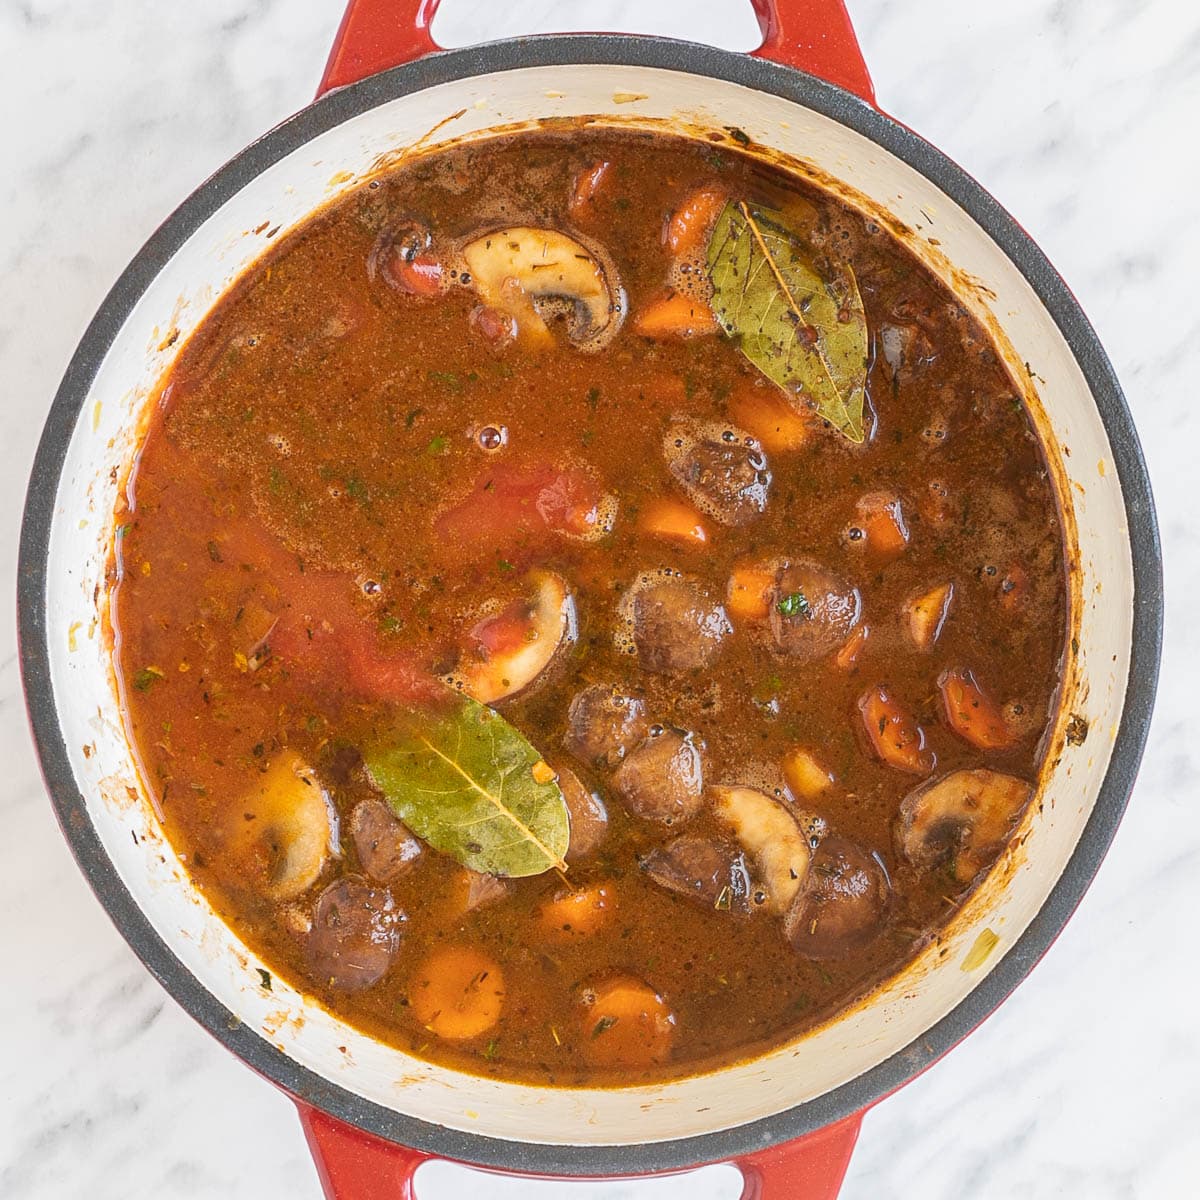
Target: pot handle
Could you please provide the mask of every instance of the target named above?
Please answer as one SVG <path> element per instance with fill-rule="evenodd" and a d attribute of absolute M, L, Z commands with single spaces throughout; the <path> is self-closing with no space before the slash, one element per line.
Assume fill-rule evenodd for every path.
<path fill-rule="evenodd" d="M 868 102 L 874 103 L 873 87 L 843 0 L 750 0 L 765 41 L 753 54 L 819 77 L 848 90 Z M 377 72 L 419 59 L 440 49 L 429 31 L 440 0 L 349 0 L 316 95 L 355 82 Z"/>
<path fill-rule="evenodd" d="M 417 1200 L 413 1179 L 418 1168 L 433 1156 L 377 1138 L 298 1101 L 300 1118 L 326 1200 Z M 836 1200 L 859 1132 L 862 1114 L 858 1113 L 796 1140 L 745 1156 L 732 1162 L 741 1172 L 744 1182 L 740 1200 Z"/>

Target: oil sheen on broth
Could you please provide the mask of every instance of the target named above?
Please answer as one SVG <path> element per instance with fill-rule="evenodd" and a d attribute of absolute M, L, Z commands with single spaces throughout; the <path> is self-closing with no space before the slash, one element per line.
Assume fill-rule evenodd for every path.
<path fill-rule="evenodd" d="M 764 1051 L 838 1012 L 925 947 L 1003 851 L 1028 801 L 1055 706 L 1067 613 L 1061 526 L 1039 439 L 994 346 L 965 308 L 886 232 L 820 190 L 730 150 L 658 135 L 552 128 L 411 159 L 318 213 L 250 268 L 184 345 L 161 390 L 117 524 L 111 622 L 129 726 L 168 835 L 213 906 L 274 971 L 378 1039 L 474 1073 L 560 1084 L 628 1082 L 688 1074 Z"/>

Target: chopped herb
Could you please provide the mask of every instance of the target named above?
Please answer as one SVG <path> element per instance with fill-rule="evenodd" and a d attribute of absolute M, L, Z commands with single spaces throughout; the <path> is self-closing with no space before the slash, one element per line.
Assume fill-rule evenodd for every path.
<path fill-rule="evenodd" d="M 221 563 L 223 560 L 216 542 L 211 540 L 207 544 L 208 553 L 211 561 L 215 563 Z"/>
<path fill-rule="evenodd" d="M 590 445 L 594 437 L 594 431 L 588 428 L 583 431 L 581 438 L 582 445 L 586 448 Z"/>
<path fill-rule="evenodd" d="M 802 591 L 796 591 L 780 599 L 777 605 L 777 612 L 786 617 L 800 616 L 807 617 L 811 616 L 811 607 L 807 598 Z"/>
<path fill-rule="evenodd" d="M 138 671 L 133 678 L 133 685 L 137 691 L 146 692 L 159 680 L 163 678 L 164 674 L 158 667 L 149 666 Z"/>
<path fill-rule="evenodd" d="M 285 485 L 286 481 L 282 472 L 276 467 L 272 467 L 270 473 L 269 487 L 272 494 L 277 495 L 281 493 Z"/>
<path fill-rule="evenodd" d="M 493 1038 L 489 1042 L 484 1052 L 484 1057 L 489 1060 L 495 1059 L 498 1051 L 498 1039 Z"/>
<path fill-rule="evenodd" d="M 256 968 L 257 972 L 260 977 L 262 988 L 267 991 L 272 991 L 272 978 L 270 972 L 262 968 Z"/>
<path fill-rule="evenodd" d="M 344 483 L 345 493 L 352 498 L 364 504 L 369 501 L 369 492 L 364 482 L 359 478 L 355 476 L 350 476 Z"/>
<path fill-rule="evenodd" d="M 498 568 L 501 572 L 510 572 L 514 570 L 514 565 L 506 559 L 500 559 L 497 564 Z"/>
<path fill-rule="evenodd" d="M 587 402 L 590 408 L 595 409 L 600 399 L 601 393 L 599 387 L 591 387 L 587 394 Z"/>
<path fill-rule="evenodd" d="M 726 129 L 732 140 L 741 146 L 745 147 L 751 145 L 751 139 L 744 131 L 735 126 L 727 126 Z"/>
<path fill-rule="evenodd" d="M 714 904 L 714 908 L 718 911 L 731 911 L 732 897 L 730 886 L 726 885 L 721 890 Z"/>
<path fill-rule="evenodd" d="M 594 1027 L 591 1035 L 594 1040 L 617 1024 L 619 1018 L 609 1015 L 605 1015 L 600 1018 Z"/>
<path fill-rule="evenodd" d="M 455 394 L 461 390 L 461 383 L 457 374 L 453 372 L 432 370 L 426 375 L 430 382 L 440 384 Z"/>
<path fill-rule="evenodd" d="M 628 210 L 630 206 L 630 201 L 628 197 L 622 197 L 617 198 L 615 201 L 615 207 L 621 212 Z"/>
<path fill-rule="evenodd" d="M 442 435 L 436 435 L 429 443 L 426 449 L 426 453 L 432 456 L 437 456 L 445 453 L 448 445 L 448 439 Z"/>
<path fill-rule="evenodd" d="M 124 523 L 117 526 L 115 532 L 115 536 L 117 540 L 124 538 L 130 528 L 130 524 Z"/>
<path fill-rule="evenodd" d="M 423 414 L 425 410 L 421 406 L 413 409 L 406 415 L 405 422 L 406 428 L 411 428 L 418 417 Z"/>

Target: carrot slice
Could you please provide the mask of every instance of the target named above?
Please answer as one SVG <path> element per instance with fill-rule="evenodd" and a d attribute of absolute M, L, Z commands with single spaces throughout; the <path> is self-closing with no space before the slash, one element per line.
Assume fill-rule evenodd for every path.
<path fill-rule="evenodd" d="M 715 333 L 718 327 L 715 317 L 707 304 L 682 292 L 668 291 L 651 301 L 638 312 L 633 321 L 634 333 L 653 338 L 687 338 Z"/>
<path fill-rule="evenodd" d="M 750 386 L 737 390 L 728 403 L 728 413 L 733 423 L 754 435 L 768 452 L 780 453 L 799 450 L 811 441 L 817 428 L 814 418 L 805 410 L 794 407 L 780 389 Z"/>
<path fill-rule="evenodd" d="M 545 935 L 558 940 L 568 940 L 590 936 L 609 920 L 616 908 L 616 894 L 612 885 L 601 883 L 577 890 L 561 892 L 541 905 L 539 912 L 539 923 Z"/>
<path fill-rule="evenodd" d="M 892 558 L 903 552 L 909 542 L 909 533 L 899 498 L 890 493 L 878 492 L 861 497 L 856 506 L 858 525 L 862 530 L 868 550 L 881 557 Z"/>
<path fill-rule="evenodd" d="M 841 670 L 851 670 L 856 664 L 870 636 L 870 626 L 861 623 L 850 635 L 835 656 L 835 663 Z"/>
<path fill-rule="evenodd" d="M 674 1034 L 676 1018 L 662 997 L 644 982 L 628 976 L 619 976 L 585 989 L 582 995 L 581 1034 L 583 1055 L 591 1065 L 606 1067 L 644 1067 L 664 1061 L 668 1055 Z"/>
<path fill-rule="evenodd" d="M 467 1040 L 478 1037 L 494 1026 L 501 1016 L 505 995 L 504 975 L 498 963 L 485 953 L 469 946 L 443 946 L 433 951 L 415 972 L 408 990 L 409 1005 L 416 1019 L 426 1028 L 438 1036 L 448 1040 Z"/>
<path fill-rule="evenodd" d="M 829 788 L 834 782 L 834 775 L 808 750 L 802 747 L 795 747 L 784 756 L 782 766 L 785 781 L 796 798 L 806 800 L 814 800 Z"/>
<path fill-rule="evenodd" d="M 925 732 L 911 715 L 893 698 L 885 686 L 880 685 L 869 689 L 859 698 L 858 705 L 870 746 L 880 760 L 898 770 L 921 775 L 931 772 L 936 763 L 936 754 L 926 746 Z"/>
<path fill-rule="evenodd" d="M 611 164 L 607 161 L 598 161 L 582 169 L 575 178 L 568 204 L 568 213 L 573 220 L 578 220 L 588 214 L 592 209 L 594 200 L 611 171 Z"/>
<path fill-rule="evenodd" d="M 697 251 L 708 236 L 727 200 L 725 192 L 709 185 L 698 189 L 688 195 L 672 214 L 667 226 L 666 239 L 668 248 L 676 258 L 683 258 Z"/>
<path fill-rule="evenodd" d="M 770 609 L 770 599 L 775 587 L 775 570 L 756 564 L 735 565 L 728 584 L 726 610 L 731 617 L 744 620 L 763 620 L 768 617 Z"/>
<path fill-rule="evenodd" d="M 701 546 L 708 542 L 708 534 L 699 513 L 690 506 L 678 500 L 667 498 L 654 501 L 643 508 L 639 517 L 639 528 L 646 533 L 686 545 Z"/>
<path fill-rule="evenodd" d="M 917 649 L 923 652 L 929 651 L 937 640 L 947 617 L 954 594 L 954 584 L 949 582 L 933 588 L 927 592 L 908 601 L 904 609 L 911 638 Z"/>
<path fill-rule="evenodd" d="M 944 713 L 947 723 L 956 734 L 979 749 L 988 750 L 1004 749 L 1013 745 L 1015 739 L 1004 718 L 1000 708 L 974 677 L 973 672 L 965 668 L 951 668 L 939 675 L 938 684 L 942 697 Z"/>

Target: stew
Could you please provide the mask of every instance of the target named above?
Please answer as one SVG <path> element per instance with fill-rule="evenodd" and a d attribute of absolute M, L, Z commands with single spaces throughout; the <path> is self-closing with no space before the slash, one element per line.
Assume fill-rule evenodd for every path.
<path fill-rule="evenodd" d="M 357 1027 L 419 1056 L 481 1074 L 561 1084 L 618 1084 L 697 1072 L 778 1046 L 845 1008 L 927 946 L 1006 848 L 1032 795 L 1055 706 L 1068 615 L 1063 540 L 1054 486 L 1019 387 L 981 324 L 889 231 L 811 183 L 726 145 L 618 130 L 553 126 L 412 157 L 329 204 L 255 262 L 188 339 L 162 385 L 117 519 L 111 611 L 115 656 L 132 737 L 167 834 L 210 902 L 269 968 Z"/>

